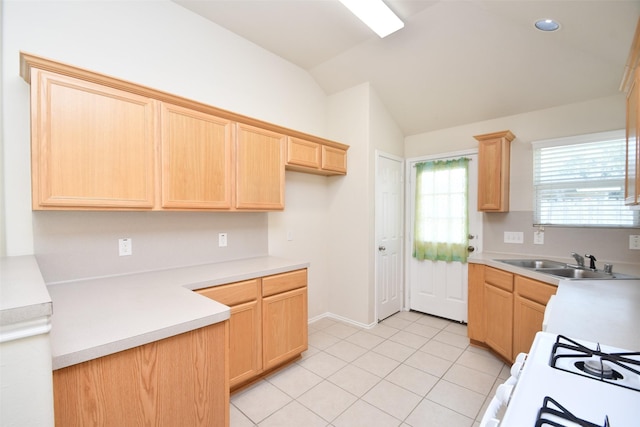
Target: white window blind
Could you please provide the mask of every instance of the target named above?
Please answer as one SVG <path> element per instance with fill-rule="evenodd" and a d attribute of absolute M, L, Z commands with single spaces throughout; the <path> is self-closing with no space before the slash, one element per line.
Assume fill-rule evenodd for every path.
<path fill-rule="evenodd" d="M 624 130 L 551 140 L 534 142 L 534 193 L 535 197 L 534 224 L 589 227 L 640 227 L 639 213 L 624 206 L 624 181 L 626 150 Z"/>

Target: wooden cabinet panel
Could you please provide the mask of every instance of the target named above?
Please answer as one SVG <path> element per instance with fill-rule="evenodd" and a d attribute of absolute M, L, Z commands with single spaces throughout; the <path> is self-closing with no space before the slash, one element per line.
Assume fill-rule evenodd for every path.
<path fill-rule="evenodd" d="M 260 279 L 253 279 L 251 280 L 223 285 L 197 290 L 196 292 L 209 298 L 226 305 L 231 306 L 237 305 L 246 302 L 256 300 L 259 298 L 260 290 Z"/>
<path fill-rule="evenodd" d="M 485 323 L 486 327 L 486 343 L 495 351 L 507 360 L 511 360 L 512 355 L 513 325 L 513 294 L 500 288 L 494 286 L 485 282 L 484 293 Z"/>
<path fill-rule="evenodd" d="M 469 263 L 468 268 L 468 336 L 470 340 L 485 343 L 484 296 L 484 285 L 485 279 L 484 277 L 485 265 Z"/>
<path fill-rule="evenodd" d="M 279 210 L 284 209 L 284 181 L 285 175 L 284 162 L 285 136 L 280 134 L 244 124 L 237 124 L 236 147 L 236 208 L 241 209 L 268 210 Z"/>
<path fill-rule="evenodd" d="M 283 292 L 299 288 L 307 285 L 307 269 L 301 269 L 290 272 L 270 276 L 262 278 L 262 296 L 264 297 Z"/>
<path fill-rule="evenodd" d="M 288 137 L 287 146 L 287 155 L 286 168 L 292 170 L 322 175 L 342 175 L 346 174 L 347 162 L 347 147 L 335 143 L 336 146 L 326 144 L 293 137 Z"/>
<path fill-rule="evenodd" d="M 307 319 L 307 287 L 301 288 L 263 298 L 262 316 L 263 320 L 263 366 L 265 370 L 272 368 L 294 357 L 307 350 L 308 346 Z"/>
<path fill-rule="evenodd" d="M 347 160 L 346 151 L 341 149 L 327 146 L 322 146 L 322 169 L 325 170 L 336 172 L 340 174 L 346 174 L 347 169 L 346 158 Z"/>
<path fill-rule="evenodd" d="M 146 97 L 58 74 L 32 69 L 31 101 L 32 105 L 32 165 L 33 209 L 78 208 L 152 208 L 154 204 L 154 191 L 155 170 L 154 155 L 156 112 L 156 101 Z"/>
<path fill-rule="evenodd" d="M 232 205 L 232 161 L 231 157 L 232 143 L 232 122 L 215 116 L 179 106 L 162 103 L 161 110 L 162 135 L 161 140 L 162 175 L 162 208 L 187 208 L 230 209 Z"/>
<path fill-rule="evenodd" d="M 227 347 L 228 321 L 220 323 L 114 354 L 54 371 L 53 376 L 55 425 L 68 427 L 94 425 L 117 427 L 131 425 L 175 426 L 181 425 L 198 426 L 229 426 L 229 389 L 227 363 L 228 352 Z"/>
<path fill-rule="evenodd" d="M 514 275 L 508 272 L 500 270 L 495 268 L 489 267 L 485 267 L 484 278 L 485 282 L 509 292 L 513 292 Z"/>
<path fill-rule="evenodd" d="M 257 300 L 231 307 L 229 346 L 229 367 L 230 387 L 233 388 L 259 375 L 262 371 L 262 354 L 261 309 L 260 302 Z"/>
<path fill-rule="evenodd" d="M 262 327 L 260 289 L 260 278 L 198 290 L 197 293 L 229 306 L 231 314 L 229 321 L 229 367 L 230 387 L 233 388 L 260 374 L 262 370 Z"/>
<path fill-rule="evenodd" d="M 321 149 L 320 144 L 313 142 L 304 140 L 299 138 L 289 137 L 287 143 L 287 165 L 300 166 L 315 169 L 321 169 Z"/>
<path fill-rule="evenodd" d="M 640 135 L 638 129 L 640 122 L 638 119 L 640 112 L 638 108 L 640 93 L 640 68 L 635 71 L 630 90 L 627 96 L 626 141 L 626 161 L 625 184 L 625 204 L 632 206 L 640 203 Z"/>
<path fill-rule="evenodd" d="M 507 212 L 509 208 L 510 155 L 510 143 L 516 137 L 509 131 L 503 131 L 490 134 L 480 135 L 473 137 L 479 142 L 478 161 L 478 210 L 488 212 Z"/>
<path fill-rule="evenodd" d="M 514 308 L 514 316 L 513 323 L 514 327 L 513 346 L 513 360 L 520 352 L 528 352 L 533 342 L 536 333 L 542 330 L 542 325 L 546 306 L 549 300 L 556 292 L 557 288 L 551 285 L 541 282 L 520 276 L 515 276 L 515 283 Z"/>

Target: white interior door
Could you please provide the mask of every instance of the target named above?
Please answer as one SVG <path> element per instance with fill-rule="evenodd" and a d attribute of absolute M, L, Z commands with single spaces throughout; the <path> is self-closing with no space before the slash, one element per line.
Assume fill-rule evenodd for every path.
<path fill-rule="evenodd" d="M 375 220 L 376 234 L 375 260 L 376 304 L 377 319 L 381 320 L 401 310 L 402 306 L 403 260 L 403 241 L 404 171 L 404 159 L 378 152 L 376 158 Z"/>
<path fill-rule="evenodd" d="M 469 245 L 474 247 L 474 252 L 479 253 L 482 249 L 482 214 L 477 211 L 477 171 L 478 165 L 476 153 L 454 154 L 433 158 L 412 159 L 408 161 L 409 169 L 407 173 L 409 176 L 407 212 L 408 235 L 407 250 L 407 274 L 409 293 L 409 305 L 410 309 L 462 322 L 467 322 L 468 280 L 468 272 L 467 263 L 423 260 L 419 261 L 412 257 L 414 216 L 415 208 L 415 182 L 416 168 L 412 165 L 421 161 L 466 157 L 470 158 L 469 167 L 468 209 L 469 225 L 469 234 L 474 237 L 469 240 Z"/>

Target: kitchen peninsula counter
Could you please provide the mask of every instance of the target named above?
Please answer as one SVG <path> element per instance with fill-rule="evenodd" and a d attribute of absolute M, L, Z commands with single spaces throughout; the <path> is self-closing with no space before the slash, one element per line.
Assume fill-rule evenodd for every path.
<path fill-rule="evenodd" d="M 308 267 L 308 263 L 304 263 L 269 256 L 126 275 L 51 284 L 47 287 L 53 303 L 51 339 L 53 366 L 55 370 L 166 338 L 226 320 L 230 315 L 229 307 L 197 294 L 193 290 L 275 274 Z"/>

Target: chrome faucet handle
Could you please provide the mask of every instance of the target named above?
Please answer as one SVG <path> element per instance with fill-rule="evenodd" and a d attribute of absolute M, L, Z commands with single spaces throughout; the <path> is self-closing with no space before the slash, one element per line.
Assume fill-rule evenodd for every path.
<path fill-rule="evenodd" d="M 578 266 L 580 267 L 584 267 L 584 257 L 575 252 L 572 252 L 571 254 L 574 258 L 575 259 Z"/>
<path fill-rule="evenodd" d="M 590 269 L 595 271 L 596 269 L 595 261 L 597 260 L 595 257 L 595 256 L 589 254 L 585 254 L 585 257 L 590 259 Z"/>

